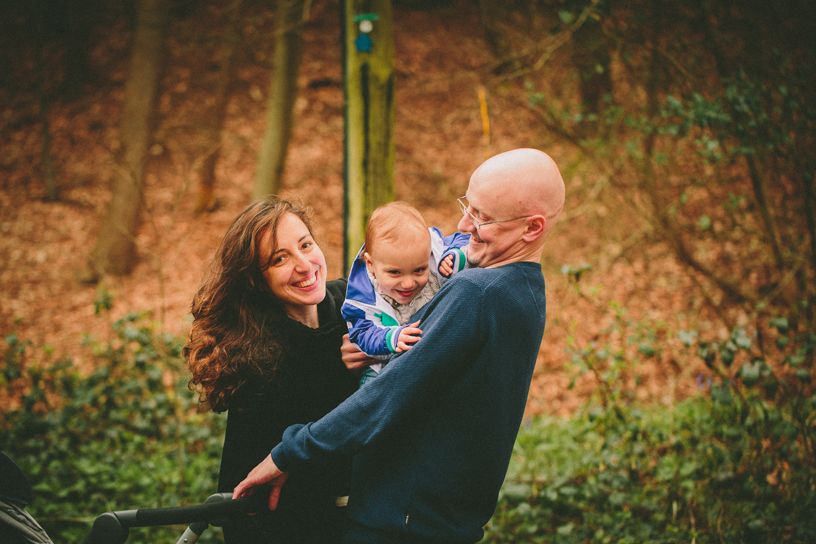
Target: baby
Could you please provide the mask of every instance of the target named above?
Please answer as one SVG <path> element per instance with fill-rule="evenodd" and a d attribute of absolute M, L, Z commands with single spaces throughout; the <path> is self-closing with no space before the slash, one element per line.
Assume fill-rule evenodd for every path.
<path fill-rule="evenodd" d="M 350 340 L 368 355 L 385 362 L 367 367 L 360 379 L 360 386 L 375 378 L 392 354 L 409 350 L 420 338 L 419 321 L 408 324 L 410 317 L 432 298 L 449 276 L 466 267 L 466 250 L 470 235 L 459 232 L 444 238 L 437 228 L 428 228 L 419 211 L 404 202 L 392 202 L 376 209 L 369 220 L 363 246 L 352 264 L 349 274 L 346 298 L 341 310 L 349 328 Z"/>

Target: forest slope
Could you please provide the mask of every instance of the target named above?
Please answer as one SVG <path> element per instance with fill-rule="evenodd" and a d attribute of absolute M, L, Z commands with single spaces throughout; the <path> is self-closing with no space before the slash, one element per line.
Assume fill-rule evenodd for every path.
<path fill-rule="evenodd" d="M 148 166 L 143 223 L 138 237 L 139 263 L 128 277 L 107 277 L 98 285 L 84 285 L 74 279 L 94 241 L 109 198 L 109 182 L 114 171 L 130 34 L 123 18 L 112 13 L 93 31 L 91 60 L 96 82 L 76 101 L 54 100 L 49 118 L 60 201 L 46 203 L 40 154 L 42 141 L 35 90 L 33 52 L 25 50 L 11 66 L 18 77 L 0 92 L 0 290 L 0 335 L 13 333 L 30 342 L 34 358 L 68 356 L 83 366 L 83 336 L 106 338 L 109 320 L 130 312 L 148 311 L 166 332 L 183 336 L 189 328 L 189 304 L 202 273 L 227 225 L 250 200 L 256 154 L 262 135 L 273 35 L 272 12 L 253 5 L 243 16 L 239 66 L 230 96 L 217 173 L 217 210 L 198 216 L 193 213 L 198 165 L 207 151 L 199 116 L 214 86 L 213 41 L 224 21 L 225 2 L 212 2 L 173 22 L 159 106 L 159 123 Z M 474 2 L 453 2 L 443 8 L 428 11 L 394 10 L 397 85 L 396 197 L 417 206 L 430 224 L 450 234 L 460 218 L 455 199 L 465 193 L 469 175 L 488 154 L 519 147 L 535 147 L 549 152 L 561 166 L 567 185 L 567 205 L 561 222 L 546 249 L 543 264 L 548 286 L 548 324 L 528 405 L 530 412 L 566 413 L 577 407 L 593 385 L 584 380 L 571 390 L 568 347 L 589 345 L 610 322 L 610 303 L 615 302 L 632 320 L 682 327 L 693 313 L 696 327 L 711 327 L 693 286 L 662 246 L 635 247 L 627 241 L 641 226 L 581 158 L 544 129 L 529 109 L 523 82 L 501 82 L 487 69 L 494 59 L 482 33 Z M 282 196 L 300 198 L 314 209 L 317 239 L 326 254 L 331 278 L 342 276 L 343 102 L 338 2 L 315 2 L 306 32 L 295 119 Z M 658 358 L 638 371 L 638 396 L 663 401 L 693 393 L 692 371 Z M 565 85 L 574 84 L 574 74 L 555 58 L 550 78 Z M 484 133 L 478 93 L 484 87 L 490 123 L 489 142 Z M 59 74 L 59 55 L 45 47 L 48 73 Z M 576 284 L 562 269 L 592 266 Z M 57 78 L 46 82 L 46 92 L 58 97 Z M 110 299 L 111 310 L 96 316 L 95 307 Z"/>

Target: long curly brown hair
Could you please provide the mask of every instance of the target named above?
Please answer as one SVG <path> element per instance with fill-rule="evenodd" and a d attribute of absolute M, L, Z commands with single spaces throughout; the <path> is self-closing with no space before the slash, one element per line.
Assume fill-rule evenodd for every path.
<path fill-rule="evenodd" d="M 268 286 L 262 273 L 270 266 L 270 262 L 261 262 L 261 244 L 270 228 L 274 244 L 278 223 L 285 214 L 291 213 L 299 217 L 311 232 L 307 209 L 299 204 L 283 200 L 253 202 L 232 223 L 223 238 L 192 301 L 193 324 L 183 352 L 192 375 L 189 386 L 198 392 L 202 407 L 218 412 L 227 411 L 231 397 L 249 383 L 271 380 L 284 347 L 281 339 L 274 334 L 277 325 L 286 319 L 283 308 Z"/>

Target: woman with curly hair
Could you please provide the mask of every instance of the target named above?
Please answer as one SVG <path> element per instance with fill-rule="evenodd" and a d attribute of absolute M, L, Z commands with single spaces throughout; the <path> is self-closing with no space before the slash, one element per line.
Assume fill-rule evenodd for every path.
<path fill-rule="evenodd" d="M 322 252 L 314 240 L 305 209 L 286 201 L 252 203 L 235 219 L 225 235 L 192 303 L 193 325 L 184 351 L 201 404 L 216 412 L 228 411 L 227 427 L 221 463 L 218 490 L 229 493 L 281 440 L 283 431 L 292 424 L 317 421 L 357 389 L 357 377 L 341 361 L 341 349 L 348 351 L 347 327 L 339 312 L 347 289 L 345 279 L 326 281 L 327 266 Z M 349 459 L 290 477 L 276 510 L 244 518 L 224 526 L 225 542 L 296 542 L 311 543 L 338 542 L 343 520 L 342 497 L 346 495 L 351 464 Z"/>

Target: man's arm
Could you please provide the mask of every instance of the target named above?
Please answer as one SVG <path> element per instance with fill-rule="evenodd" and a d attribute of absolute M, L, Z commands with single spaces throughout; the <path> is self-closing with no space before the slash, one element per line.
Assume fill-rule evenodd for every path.
<path fill-rule="evenodd" d="M 252 494 L 255 487 L 271 483 L 273 488 L 269 498 L 269 510 L 275 510 L 280 496 L 281 489 L 288 477 L 288 473 L 281 472 L 269 455 L 254 468 L 245 479 L 236 486 L 233 492 L 233 498 L 238 498 Z M 346 367 L 350 370 L 357 370 L 379 361 L 370 357 L 349 341 L 349 335 L 344 335 L 341 347 L 341 357 Z"/>
<path fill-rule="evenodd" d="M 378 378 L 359 390 L 322 419 L 314 423 L 292 426 L 284 433 L 283 441 L 273 453 L 273 460 L 280 469 L 286 471 L 294 469 L 303 464 L 338 453 L 354 455 L 376 440 L 381 433 L 400 421 L 411 411 L 423 407 L 428 396 L 447 386 L 462 366 L 470 360 L 468 354 L 484 341 L 483 322 L 479 317 L 485 303 L 481 291 L 465 278 L 460 281 L 450 281 L 428 305 L 422 318 L 423 340 L 415 344 L 411 350 L 395 356 L 382 372 Z"/>
<path fill-rule="evenodd" d="M 285 431 L 282 442 L 272 451 L 271 458 L 261 464 L 253 477 L 241 483 L 237 489 L 243 493 L 250 487 L 271 481 L 276 482 L 282 471 L 297 470 L 300 466 L 339 454 L 355 454 L 377 440 L 381 434 L 401 421 L 415 409 L 422 407 L 423 399 L 435 394 L 436 390 L 447 386 L 461 367 L 471 360 L 470 352 L 478 349 L 485 336 L 479 317 L 483 310 L 484 296 L 466 278 L 456 277 L 458 281 L 450 280 L 429 304 L 423 318 L 424 338 L 409 351 L 394 357 L 377 379 L 363 387 L 319 421 L 305 425 L 293 425 Z"/>

